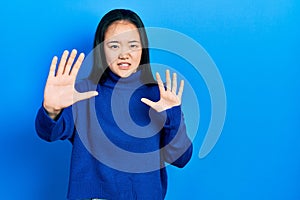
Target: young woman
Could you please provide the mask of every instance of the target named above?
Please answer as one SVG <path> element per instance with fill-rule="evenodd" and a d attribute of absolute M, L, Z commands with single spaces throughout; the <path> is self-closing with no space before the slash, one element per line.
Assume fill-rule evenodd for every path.
<path fill-rule="evenodd" d="M 69 51 L 64 51 L 59 63 L 57 56 L 53 58 L 45 88 L 43 104 L 37 113 L 36 122 L 36 130 L 39 136 L 46 141 L 69 140 L 72 144 L 72 153 L 69 184 L 68 199 L 110 199 L 125 200 L 136 199 L 155 200 L 164 199 L 167 188 L 167 175 L 165 167 L 166 162 L 178 167 L 184 167 L 190 159 L 192 154 L 192 145 L 187 135 L 181 107 L 181 100 L 184 84 L 182 80 L 177 90 L 177 78 L 175 72 L 171 79 L 170 72 L 166 70 L 166 86 L 162 81 L 160 75 L 156 73 L 157 83 L 153 78 L 150 66 L 148 44 L 148 39 L 142 22 L 138 15 L 130 10 L 117 9 L 109 12 L 102 18 L 97 28 L 94 43 L 94 61 L 91 73 L 87 79 L 75 84 L 77 74 L 84 59 L 82 52 L 76 59 L 77 50 L 72 50 L 69 56 Z"/>

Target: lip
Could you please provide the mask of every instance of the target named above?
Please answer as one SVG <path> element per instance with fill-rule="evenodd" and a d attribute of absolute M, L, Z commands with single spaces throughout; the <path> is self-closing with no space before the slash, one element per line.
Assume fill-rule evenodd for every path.
<path fill-rule="evenodd" d="M 117 64 L 119 67 L 119 69 L 124 70 L 126 70 L 130 68 L 131 64 L 132 63 L 126 62 L 121 62 Z"/>

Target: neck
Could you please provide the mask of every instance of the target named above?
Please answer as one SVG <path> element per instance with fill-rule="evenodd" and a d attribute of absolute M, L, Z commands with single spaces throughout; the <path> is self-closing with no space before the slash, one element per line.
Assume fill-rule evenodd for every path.
<path fill-rule="evenodd" d="M 130 88 L 137 87 L 142 85 L 141 78 L 141 72 L 140 70 L 134 73 L 127 77 L 123 78 L 117 75 L 110 70 L 108 70 L 108 75 L 107 79 L 104 84 L 104 85 L 109 86 L 111 86 L 115 88 Z"/>

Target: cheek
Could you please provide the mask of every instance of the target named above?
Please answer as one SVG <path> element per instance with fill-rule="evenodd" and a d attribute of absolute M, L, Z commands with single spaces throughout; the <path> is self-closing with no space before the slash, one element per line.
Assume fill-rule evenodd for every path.
<path fill-rule="evenodd" d="M 136 62 L 140 62 L 142 54 L 142 51 L 135 51 L 133 54 L 134 59 Z"/>
<path fill-rule="evenodd" d="M 103 51 L 105 52 L 105 56 L 107 64 L 109 65 L 112 64 L 115 60 L 116 62 L 117 56 L 118 55 L 114 52 L 107 50 Z"/>

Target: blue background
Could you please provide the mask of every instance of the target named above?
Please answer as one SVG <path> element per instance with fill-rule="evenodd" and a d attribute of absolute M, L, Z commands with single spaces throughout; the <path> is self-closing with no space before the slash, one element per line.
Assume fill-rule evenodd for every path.
<path fill-rule="evenodd" d="M 213 59 L 222 75 L 226 90 L 227 100 L 227 117 L 221 137 L 212 152 L 203 159 L 199 159 L 198 153 L 209 122 L 209 99 L 207 91 L 199 78 L 199 85 L 204 94 L 198 94 L 201 110 L 201 118 L 200 127 L 194 142 L 195 151 L 191 161 L 184 169 L 169 168 L 169 189 L 166 199 L 200 199 L 211 200 L 228 199 L 232 200 L 275 199 L 295 200 L 300 198 L 300 78 L 300 58 L 299 54 L 300 38 L 299 14 L 300 8 L 299 1 L 287 0 L 241 1 L 235 0 L 223 1 L 213 0 L 173 1 L 169 0 L 163 1 L 123 1 L 119 0 L 105 1 L 81 1 L 77 0 L 61 1 L 27 1 L 14 0 L 1 2 L 0 10 L 1 16 L 1 80 L 0 150 L 1 154 L 0 175 L 0 199 L 65 199 L 68 181 L 71 144 L 60 141 L 50 144 L 38 138 L 34 129 L 34 121 L 37 110 L 42 102 L 43 90 L 52 56 L 61 54 L 64 49 L 70 50 L 74 48 L 87 53 L 92 49 L 93 36 L 97 25 L 104 13 L 114 8 L 130 8 L 140 15 L 146 26 L 169 28 L 183 33 L 191 37 L 204 47 Z M 168 63 L 167 56 L 160 59 Z M 184 100 L 188 102 L 188 95 Z"/>

